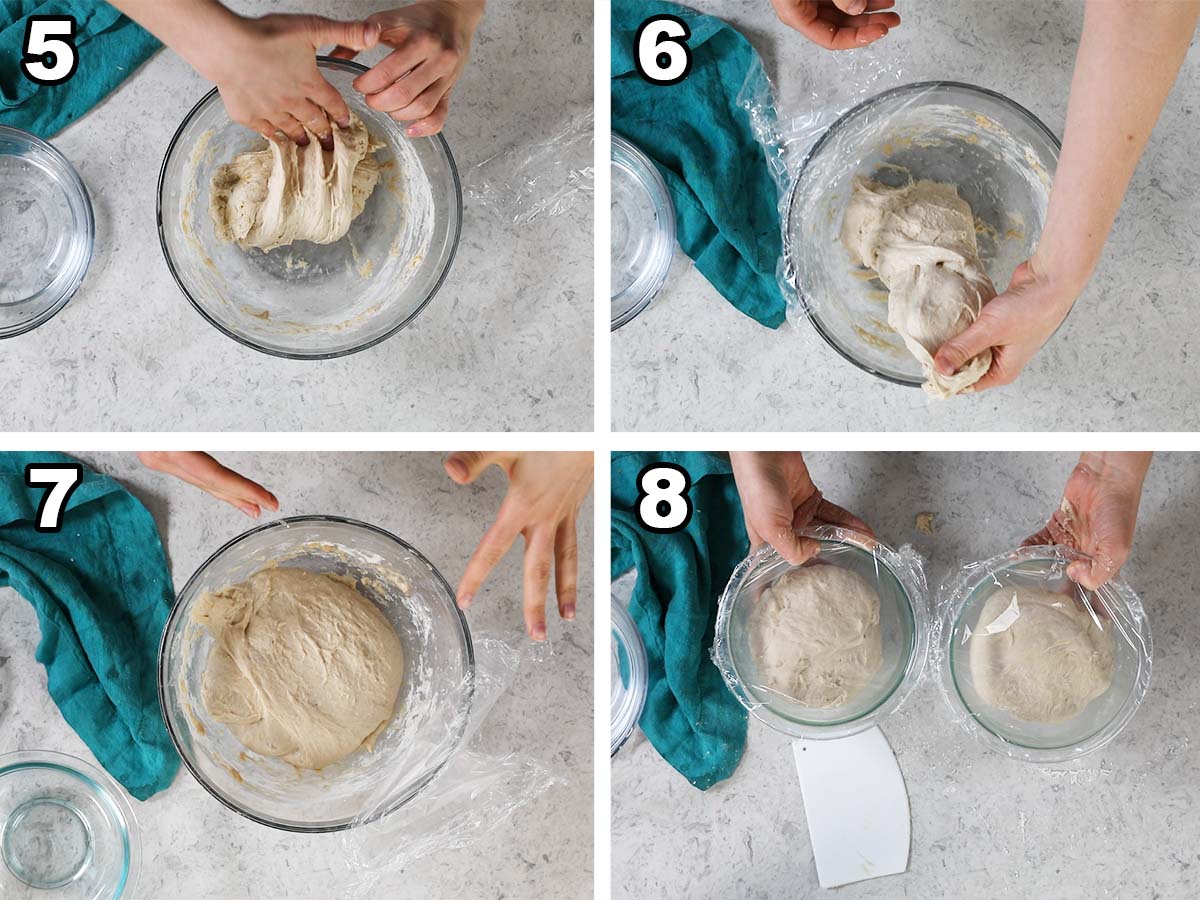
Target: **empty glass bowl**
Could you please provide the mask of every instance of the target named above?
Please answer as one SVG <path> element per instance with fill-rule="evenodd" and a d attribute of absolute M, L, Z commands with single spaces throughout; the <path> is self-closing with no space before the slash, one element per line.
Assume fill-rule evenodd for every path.
<path fill-rule="evenodd" d="M 1125 583 L 1115 579 L 1092 593 L 1066 577 L 1068 564 L 1085 557 L 1065 547 L 1027 547 L 967 567 L 948 590 L 942 621 L 939 652 L 943 692 L 958 718 L 985 744 L 1014 757 L 1041 762 L 1059 762 L 1079 757 L 1105 746 L 1129 723 L 1148 689 L 1152 657 L 1151 631 L 1139 598 Z M 1097 627 L 1111 633 L 1114 650 L 1112 683 L 1104 693 L 1089 702 L 1076 716 L 1057 722 L 1026 721 L 983 700 L 972 677 L 971 652 L 974 641 L 1005 639 L 1001 634 L 1022 611 L 1014 596 L 1004 613 L 986 622 L 979 621 L 986 605 L 996 592 L 1009 592 L 1024 585 L 1062 594 L 1064 603 L 1074 603 L 1091 618 Z"/>
<path fill-rule="evenodd" d="M 665 182 L 653 163 L 641 150 L 617 134 L 613 134 L 611 153 L 612 190 L 611 195 L 611 329 L 615 330 L 633 319 L 647 307 L 664 283 L 669 272 L 675 245 L 675 213 Z"/>
<path fill-rule="evenodd" d="M 819 553 L 797 568 L 765 544 L 749 556 L 734 571 L 720 601 L 712 656 L 734 696 L 757 718 L 774 729 L 794 737 L 817 739 L 844 737 L 877 725 L 898 707 L 917 682 L 923 667 L 927 643 L 927 617 L 923 584 L 911 565 L 889 548 L 874 539 L 843 529 L 824 526 L 799 532 L 819 543 Z M 768 687 L 759 672 L 759 662 L 750 643 L 750 619 L 763 593 L 786 574 L 798 568 L 835 565 L 862 576 L 879 595 L 883 664 L 867 685 L 843 705 L 829 708 L 811 708 Z"/>
<path fill-rule="evenodd" d="M 265 253 L 217 240 L 209 210 L 210 186 L 215 170 L 242 152 L 262 144 L 260 136 L 230 120 L 216 90 L 211 91 L 187 115 L 168 148 L 159 179 L 158 204 L 159 235 L 167 263 L 184 294 L 211 324 L 237 341 L 268 354 L 297 359 L 322 359 L 346 355 L 373 346 L 408 325 L 432 299 L 448 275 L 461 231 L 462 201 L 459 177 L 448 146 L 442 136 L 409 138 L 401 124 L 367 106 L 351 82 L 367 69 L 356 63 L 320 57 L 322 73 L 385 146 L 375 155 L 384 167 L 379 184 L 344 238 L 326 246 L 303 241 Z"/>
<path fill-rule="evenodd" d="M 633 733 L 644 707 L 648 686 L 648 664 L 644 644 L 635 622 L 626 607 L 637 574 L 631 571 L 621 576 L 613 582 L 612 591 L 610 718 L 611 725 L 610 756 L 615 754 Z"/>
<path fill-rule="evenodd" d="M 82 282 L 91 260 L 95 235 L 95 225 L 89 195 L 74 167 L 52 145 L 25 131 L 0 125 L 0 338 L 14 337 L 38 327 L 64 308 Z"/>
<path fill-rule="evenodd" d="M 140 844 L 137 826 L 129 803 L 117 782 L 99 768 L 72 756 L 50 751 L 23 751 L 0 756 L 0 897 L 10 900 L 117 900 L 134 895 L 140 864 Z"/>
<path fill-rule="evenodd" d="M 470 635 L 451 588 L 432 564 L 408 543 L 375 526 L 336 517 L 308 516 L 279 520 L 247 532 L 226 544 L 202 565 L 179 594 L 164 631 L 159 660 L 159 695 L 165 722 L 184 763 L 203 786 L 226 806 L 261 824 L 296 832 L 323 832 L 343 830 L 390 813 L 410 800 L 428 785 L 455 752 L 464 733 L 474 689 L 474 656 Z M 239 583 L 263 568 L 277 564 L 351 578 L 359 592 L 373 602 L 395 627 L 403 645 L 405 676 L 393 720 L 377 738 L 373 750 L 362 749 L 342 761 L 318 771 L 296 769 L 284 761 L 252 753 L 206 711 L 201 698 L 201 684 L 213 641 L 206 628 L 190 620 L 195 603 L 205 594 Z"/>
<path fill-rule="evenodd" d="M 999 292 L 1004 290 L 1017 266 L 1032 255 L 1043 227 L 1060 145 L 1056 137 L 1031 112 L 1001 94 L 971 85 L 942 81 L 909 84 L 882 93 L 849 110 L 817 140 L 802 165 L 790 195 L 785 233 L 785 263 L 803 310 L 821 336 L 840 354 L 862 369 L 893 383 L 918 386 L 924 382 L 921 366 L 887 323 L 887 290 L 872 272 L 856 264 L 840 241 L 841 225 L 856 175 L 896 187 L 924 179 L 953 184 L 974 213 L 981 260 Z"/>

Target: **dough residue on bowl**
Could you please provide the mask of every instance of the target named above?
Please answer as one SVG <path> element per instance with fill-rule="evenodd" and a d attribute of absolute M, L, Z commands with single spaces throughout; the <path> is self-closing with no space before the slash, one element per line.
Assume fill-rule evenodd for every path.
<path fill-rule="evenodd" d="M 253 752 L 282 759 L 299 768 L 321 769 L 363 748 L 372 749 L 375 739 L 390 723 L 403 679 L 404 659 L 400 639 L 392 625 L 372 602 L 340 579 L 295 568 L 270 567 L 256 573 L 246 581 L 199 598 L 191 619 L 207 628 L 214 641 L 202 679 L 201 699 L 210 716 L 228 726 L 236 739 Z"/>
<path fill-rule="evenodd" d="M 970 206 L 958 194 L 955 186 L 922 180 L 897 189 L 861 178 L 855 178 L 853 193 L 845 211 L 840 238 L 855 260 L 875 272 L 889 289 L 888 322 L 922 366 L 926 392 L 945 399 L 966 390 L 987 373 L 993 359 L 990 348 L 972 359 L 951 376 L 940 375 L 933 367 L 933 356 L 943 344 L 967 329 L 997 292 L 979 260 L 974 220 Z"/>
<path fill-rule="evenodd" d="M 999 588 L 986 601 L 970 639 L 969 663 L 973 685 L 983 701 L 1022 720 L 1043 723 L 1062 722 L 1079 714 L 1090 702 L 1108 690 L 1113 681 L 1115 644 L 1111 631 L 1070 596 L 1033 586 Z"/>
<path fill-rule="evenodd" d="M 304 148 L 283 137 L 266 141 L 261 148 L 244 152 L 215 171 L 210 188 L 210 211 L 217 239 L 267 251 L 302 240 L 322 244 L 334 243 L 346 235 L 354 218 L 360 215 L 380 179 L 380 166 L 373 154 L 385 145 L 369 133 L 362 120 L 352 111 L 350 125 L 345 130 L 333 124 L 333 151 L 324 151 L 314 135 Z"/>
<path fill-rule="evenodd" d="M 843 706 L 860 693 L 880 670 L 883 662 L 879 595 L 863 577 L 839 566 L 820 564 L 806 566 L 786 573 L 762 594 L 749 623 L 749 645 L 759 668 L 760 680 L 767 688 L 815 709 Z"/>

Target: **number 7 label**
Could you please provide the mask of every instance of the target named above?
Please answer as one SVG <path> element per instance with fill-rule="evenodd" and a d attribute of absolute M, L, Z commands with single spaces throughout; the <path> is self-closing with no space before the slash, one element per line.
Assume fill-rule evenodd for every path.
<path fill-rule="evenodd" d="M 62 519 L 68 499 L 83 479 L 83 469 L 81 464 L 29 464 L 25 467 L 24 478 L 26 486 L 35 487 L 48 486 L 49 490 L 44 494 L 38 509 L 35 524 L 35 530 L 40 533 L 58 533 L 62 527 Z"/>

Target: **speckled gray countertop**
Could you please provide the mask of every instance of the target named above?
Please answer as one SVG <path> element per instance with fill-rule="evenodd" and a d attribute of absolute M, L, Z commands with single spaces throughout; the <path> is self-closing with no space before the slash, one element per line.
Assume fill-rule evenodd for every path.
<path fill-rule="evenodd" d="M 503 561 L 466 616 L 474 634 L 501 637 L 520 649 L 522 658 L 512 689 L 500 697 L 478 736 L 488 754 L 520 753 L 538 759 L 567 780 L 518 811 L 509 822 L 461 851 L 444 851 L 421 859 L 403 873 L 386 877 L 373 896 L 404 898 L 501 898 L 582 900 L 592 896 L 593 724 L 592 594 L 582 581 L 578 620 L 565 626 L 550 615 L 551 653 L 532 653 L 522 633 L 520 556 L 516 551 Z M 295 835 L 260 826 L 224 808 L 182 768 L 169 789 L 142 803 L 133 801 L 144 847 L 139 899 L 226 900 L 239 897 L 314 900 L 339 896 L 350 881 L 339 835 Z M 282 515 L 337 514 L 377 524 L 412 542 L 454 583 L 498 507 L 506 489 L 503 475 L 493 468 L 475 486 L 457 487 L 444 474 L 438 454 L 229 454 L 219 454 L 221 461 L 272 488 L 281 499 Z M 32 607 L 9 589 L 0 589 L 0 752 L 49 748 L 95 760 L 64 720 L 47 692 L 45 670 L 33 659 L 39 632 Z M 120 480 L 147 505 L 158 521 L 177 588 L 216 548 L 254 524 L 246 516 L 181 481 L 143 469 L 130 454 L 83 454 L 79 456 Z M 592 571 L 592 507 L 589 499 L 579 521 L 582 572 Z"/>
<path fill-rule="evenodd" d="M 353 431 L 590 430 L 593 420 L 592 201 L 579 202 L 565 215 L 516 227 L 466 198 L 462 240 L 448 280 L 432 303 L 410 327 L 371 350 L 333 361 L 301 362 L 276 359 L 240 346 L 213 328 L 192 308 L 171 277 L 160 249 L 155 217 L 157 174 L 172 136 L 187 112 L 211 87 L 175 53 L 164 49 L 103 103 L 52 141 L 79 170 L 95 206 L 98 235 L 94 259 L 83 286 L 62 313 L 29 335 L 4 342 L 0 392 L 5 398 L 5 429 L 29 431 L 249 431 L 348 430 Z M 545 140 L 592 104 L 593 14 L 591 0 L 525 0 L 491 4 L 474 42 L 473 58 L 457 85 L 445 134 L 465 182 L 474 166 L 514 145 Z M 229 5 L 251 13 L 294 11 L 349 18 L 398 5 L 394 0 L 232 0 Z M 359 58 L 370 65 L 385 54 L 379 48 Z"/>
<path fill-rule="evenodd" d="M 1099 268 L 1065 324 L 1012 386 L 938 404 L 917 390 L 888 384 L 842 360 L 805 320 L 772 332 L 733 309 L 678 251 L 668 285 L 644 314 L 612 335 L 613 425 L 616 430 L 806 431 L 1193 430 L 1199 427 L 1200 371 L 1190 358 L 1197 332 L 1192 303 L 1200 260 L 1200 162 L 1195 151 L 1200 111 L 1200 46 L 1195 42 L 1132 182 Z M 874 54 L 909 81 L 950 78 L 998 90 L 1028 108 L 1061 137 L 1072 69 L 1082 25 L 1082 3 L 1006 1 L 983 5 L 927 0 L 896 4 L 904 23 L 880 42 L 855 54 Z M 692 6 L 725 18 L 745 33 L 759 52 L 781 96 L 781 113 L 793 116 L 811 107 L 810 91 L 821 93 L 839 73 L 838 60 L 777 21 L 767 0 L 693 0 Z"/>
<path fill-rule="evenodd" d="M 1194 536 L 1200 528 L 1200 456 L 1159 454 L 1147 479 L 1133 555 L 1122 573 L 1144 600 L 1154 639 L 1153 679 L 1146 700 L 1124 732 L 1105 748 L 1070 765 L 1044 766 L 1019 762 L 982 747 L 955 725 L 929 674 L 884 728 L 905 777 L 912 813 L 912 849 L 908 873 L 825 891 L 817 884 L 795 765 L 787 738 L 752 720 L 745 755 L 733 777 L 704 793 L 692 787 L 657 755 L 639 730 L 613 761 L 613 897 L 763 900 L 767 898 L 1000 898 L 1195 897 L 1199 855 L 1195 843 L 1194 810 L 1199 801 L 1200 759 L 1191 744 L 1200 707 L 1195 648 L 1200 642 L 1200 620 L 1196 616 Z M 910 543 L 925 557 L 932 585 L 960 564 L 1009 550 L 1042 525 L 1057 506 L 1075 454 L 989 454 L 815 453 L 807 455 L 813 479 L 827 497 L 860 515 L 891 545 Z M 919 511 L 936 511 L 934 535 L 919 533 L 913 518 Z"/>

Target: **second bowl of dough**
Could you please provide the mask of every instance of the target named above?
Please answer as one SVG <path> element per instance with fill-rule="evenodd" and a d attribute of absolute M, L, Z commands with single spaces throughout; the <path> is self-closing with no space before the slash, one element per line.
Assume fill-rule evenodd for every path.
<path fill-rule="evenodd" d="M 1152 657 L 1151 631 L 1140 600 L 1128 585 L 1116 578 L 1096 591 L 1086 590 L 1065 575 L 1070 562 L 1086 558 L 1066 547 L 1026 547 L 966 566 L 943 588 L 938 621 L 936 660 L 944 695 L 960 724 L 986 744 L 1011 756 L 1037 762 L 1059 762 L 1079 757 L 1105 746 L 1130 722 L 1149 686 Z"/>
<path fill-rule="evenodd" d="M 720 600 L 712 655 L 731 691 L 752 714 L 772 728 L 797 738 L 826 739 L 855 734 L 879 723 L 898 708 L 920 678 L 927 647 L 928 617 L 923 575 L 915 555 L 908 558 L 870 537 L 844 529 L 825 526 L 800 533 L 818 542 L 820 552 L 800 566 L 791 565 L 770 547 L 758 548 L 736 568 Z"/>
<path fill-rule="evenodd" d="M 456 605 L 454 593 L 435 567 L 410 544 L 374 526 L 337 517 L 309 516 L 273 521 L 233 539 L 205 562 L 180 591 L 164 631 L 159 660 L 159 696 L 167 728 L 185 764 L 203 787 L 229 808 L 261 824 L 296 832 L 341 831 L 394 811 L 421 792 L 455 753 L 464 735 L 474 690 L 474 653 L 466 622 Z M 366 599 L 394 630 L 402 651 L 402 678 L 392 714 L 368 742 L 344 758 L 315 770 L 248 748 L 236 735 L 236 725 L 208 709 L 205 679 L 214 660 L 214 633 L 204 622 L 203 609 L 216 596 L 264 571 L 298 569 L 331 577 Z M 332 645 L 325 636 L 308 642 L 313 653 L 337 665 L 337 635 Z"/>
<path fill-rule="evenodd" d="M 458 171 L 444 137 L 408 138 L 401 124 L 367 106 L 351 83 L 366 69 L 357 63 L 320 57 L 320 70 L 383 147 L 373 154 L 380 168 L 379 181 L 344 237 L 328 245 L 304 241 L 266 251 L 219 239 L 209 207 L 215 174 L 239 154 L 265 146 L 264 138 L 230 120 L 215 88 L 188 113 L 167 150 L 159 178 L 157 218 L 161 244 L 169 268 L 187 299 L 215 328 L 243 344 L 268 354 L 297 359 L 323 359 L 347 355 L 375 345 L 407 326 L 429 304 L 446 279 L 458 245 L 462 218 L 462 197 Z"/>

